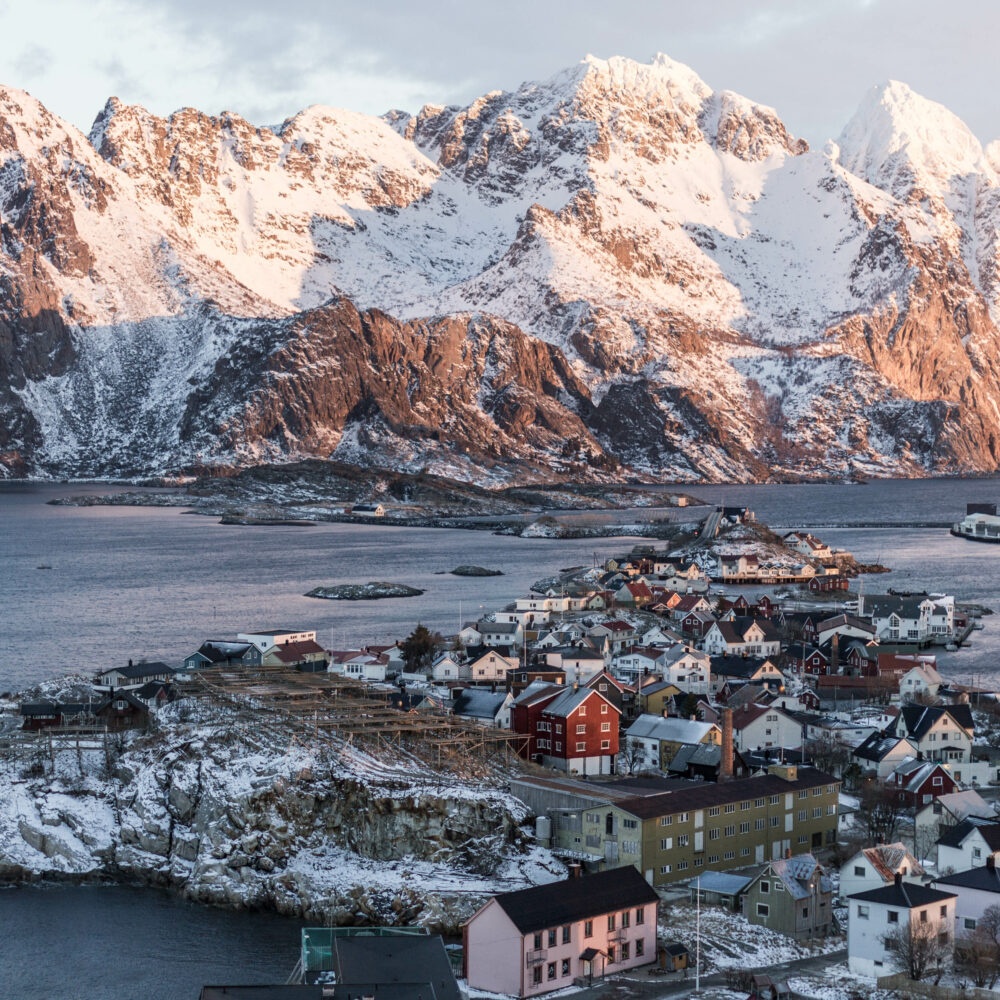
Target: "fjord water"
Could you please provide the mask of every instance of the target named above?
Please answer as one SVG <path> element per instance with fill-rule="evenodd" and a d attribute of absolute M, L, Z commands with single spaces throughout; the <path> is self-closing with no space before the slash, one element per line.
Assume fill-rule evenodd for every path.
<path fill-rule="evenodd" d="M 0 889 L 0 997 L 8 1000 L 197 1000 L 203 984 L 283 984 L 292 972 L 299 954 L 300 922 L 271 914 L 229 912 L 186 902 L 164 891 L 112 886 L 49 886 Z"/>
<path fill-rule="evenodd" d="M 525 593 L 532 582 L 567 566 L 586 565 L 629 548 L 636 539 L 520 539 L 461 529 L 415 529 L 373 525 L 323 524 L 310 527 L 238 527 L 176 509 L 141 507 L 74 507 L 49 505 L 46 500 L 87 492 L 84 487 L 62 484 L 4 484 L 0 486 L 0 599 L 5 625 L 0 631 L 0 691 L 15 691 L 63 674 L 86 674 L 141 658 L 176 664 L 206 638 L 265 628 L 315 628 L 326 647 L 347 648 L 405 637 L 418 621 L 443 632 Z M 1000 547 L 953 538 L 945 528 L 918 525 L 950 523 L 964 515 L 966 501 L 1000 500 L 1000 479 L 876 480 L 866 485 L 706 486 L 688 490 L 709 503 L 750 506 L 762 520 L 778 529 L 811 528 L 836 547 L 850 549 L 861 561 L 886 563 L 893 573 L 863 578 L 868 593 L 886 589 L 944 592 L 1000 609 Z M 370 602 L 329 602 L 303 596 L 314 586 L 371 580 L 399 582 L 425 589 L 421 597 Z M 945 672 L 984 677 L 996 670 L 1000 617 L 960 653 L 941 657 Z M 459 578 L 447 572 L 464 563 L 503 570 L 503 577 Z M 580 520 L 640 520 L 654 513 L 641 511 L 580 515 Z M 699 512 L 673 511 L 674 517 L 697 517 Z"/>
<path fill-rule="evenodd" d="M 49 506 L 47 499 L 86 492 L 76 485 L 2 484 L 0 488 L 0 602 L 0 690 L 15 690 L 68 673 L 88 673 L 142 657 L 176 663 L 208 636 L 228 636 L 247 628 L 315 626 L 325 644 L 340 646 L 406 636 L 418 620 L 443 631 L 526 592 L 531 582 L 562 567 L 585 564 L 631 547 L 632 539 L 558 541 L 499 537 L 481 531 L 413 529 L 352 525 L 240 528 L 171 509 Z M 0 999 L 41 1000 L 54 996 L 107 1000 L 139 995 L 148 1000 L 194 1000 L 204 982 L 283 982 L 297 958 L 299 921 L 192 906 L 155 891 L 118 888 L 55 887 L 0 890 Z M 1000 547 L 952 538 L 945 528 L 916 525 L 960 519 L 967 501 L 1000 500 L 1000 480 L 877 481 L 863 486 L 828 485 L 689 488 L 706 502 L 751 506 L 760 519 L 779 529 L 812 528 L 829 543 L 894 568 L 890 574 L 864 578 L 869 593 L 886 589 L 943 591 L 1000 610 Z M 939 655 L 945 673 L 1000 687 L 1000 622 L 990 617 L 968 650 Z M 324 602 L 302 596 L 317 584 L 394 580 L 427 589 L 420 598 L 364 603 Z M 438 574 L 466 562 L 501 569 L 503 577 L 471 579 Z M 580 519 L 624 521 L 616 515 L 580 515 Z M 651 516 L 636 510 L 628 521 Z"/>

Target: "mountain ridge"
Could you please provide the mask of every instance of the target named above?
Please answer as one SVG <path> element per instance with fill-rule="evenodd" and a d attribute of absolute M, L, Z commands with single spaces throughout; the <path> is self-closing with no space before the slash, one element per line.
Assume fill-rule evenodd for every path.
<path fill-rule="evenodd" d="M 775 110 L 728 91 L 714 91 L 692 70 L 662 55 L 649 64 L 595 57 L 512 92 L 493 91 L 468 104 L 373 116 L 313 105 L 272 129 L 187 108 L 164 118 L 111 98 L 87 138 L 19 90 L 0 88 L 0 463 L 9 475 L 143 475 L 198 466 L 329 457 L 429 469 L 489 482 L 538 477 L 630 475 L 687 481 L 845 474 L 908 475 L 995 471 L 1000 463 L 1000 238 L 1000 187 L 995 146 L 983 147 L 953 114 L 894 82 L 873 89 L 836 141 L 817 151 L 790 134 Z"/>

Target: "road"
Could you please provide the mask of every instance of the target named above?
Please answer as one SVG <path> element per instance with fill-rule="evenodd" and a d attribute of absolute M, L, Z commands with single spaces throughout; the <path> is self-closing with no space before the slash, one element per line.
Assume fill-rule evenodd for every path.
<path fill-rule="evenodd" d="M 650 976 L 645 968 L 635 972 L 613 975 L 601 982 L 573 994 L 574 1000 L 664 1000 L 697 996 L 693 971 L 689 971 L 686 978 L 683 972 L 671 973 L 660 976 Z M 846 962 L 847 954 L 846 948 L 827 954 L 792 960 L 777 964 L 748 970 L 752 973 L 763 973 L 778 981 L 795 976 L 820 974 L 832 966 Z M 724 971 L 701 976 L 700 985 L 702 992 L 710 988 L 727 988 L 727 976 Z"/>

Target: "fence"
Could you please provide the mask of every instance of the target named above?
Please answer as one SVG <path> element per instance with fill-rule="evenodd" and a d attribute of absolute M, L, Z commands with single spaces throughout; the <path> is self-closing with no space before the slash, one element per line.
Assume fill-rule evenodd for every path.
<path fill-rule="evenodd" d="M 877 978 L 878 989 L 894 990 L 905 996 L 909 995 L 928 998 L 928 1000 L 997 1000 L 998 994 L 991 990 L 973 987 L 963 988 L 950 986 L 936 985 L 930 982 L 911 980 L 904 972 Z"/>

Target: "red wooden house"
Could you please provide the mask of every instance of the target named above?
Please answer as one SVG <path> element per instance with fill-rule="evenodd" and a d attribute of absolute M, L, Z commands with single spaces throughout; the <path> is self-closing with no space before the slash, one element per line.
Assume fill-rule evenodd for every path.
<path fill-rule="evenodd" d="M 543 765 L 575 774 L 590 775 L 614 773 L 614 762 L 618 754 L 620 709 L 607 697 L 595 688 L 582 687 L 576 690 L 564 691 L 556 698 L 541 706 L 540 718 L 536 721 L 536 760 Z"/>
<path fill-rule="evenodd" d="M 904 804 L 910 807 L 920 807 L 945 794 L 950 794 L 958 789 L 954 779 L 941 763 L 911 758 L 898 765 L 886 780 L 886 785 L 898 791 Z"/>

